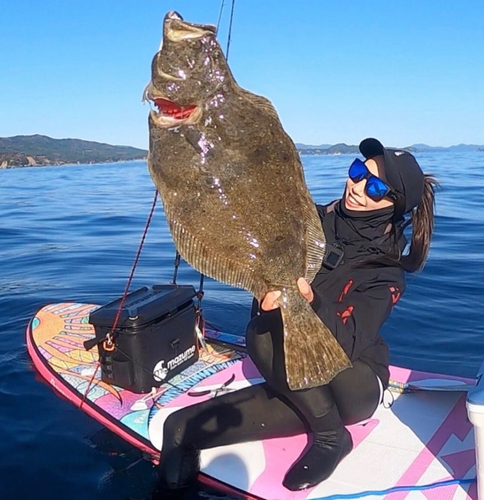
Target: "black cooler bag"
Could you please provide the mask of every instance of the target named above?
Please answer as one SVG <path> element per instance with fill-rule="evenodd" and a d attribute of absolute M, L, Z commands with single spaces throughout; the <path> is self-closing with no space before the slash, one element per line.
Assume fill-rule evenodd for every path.
<path fill-rule="evenodd" d="M 155 285 L 141 288 L 127 295 L 114 334 L 113 346 L 103 341 L 111 330 L 122 299 L 115 300 L 90 313 L 89 321 L 95 328 L 103 381 L 139 393 L 149 392 L 153 387 L 157 387 L 196 361 L 199 357 L 195 327 L 196 317 L 193 299 L 197 293 L 191 285 Z"/>

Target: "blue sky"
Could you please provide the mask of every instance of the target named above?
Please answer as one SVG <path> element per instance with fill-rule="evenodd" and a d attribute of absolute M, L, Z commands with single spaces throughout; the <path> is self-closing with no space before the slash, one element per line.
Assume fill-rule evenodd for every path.
<path fill-rule="evenodd" d="M 385 145 L 401 147 L 420 142 L 445 146 L 461 143 L 484 144 L 484 2 L 479 0 L 318 0 L 236 0 L 229 61 L 234 76 L 242 87 L 269 98 L 275 106 L 286 130 L 295 142 L 314 144 L 345 142 L 354 145 L 367 136 L 377 136 Z M 141 103 L 142 92 L 150 77 L 150 63 L 161 39 L 161 23 L 166 11 L 177 10 L 187 21 L 217 24 L 222 0 L 14 0 L 0 0 L 0 136 L 42 134 L 57 138 L 71 137 L 148 148 L 147 118 L 149 107 Z M 222 47 L 226 47 L 231 0 L 225 0 L 219 37 Z"/>

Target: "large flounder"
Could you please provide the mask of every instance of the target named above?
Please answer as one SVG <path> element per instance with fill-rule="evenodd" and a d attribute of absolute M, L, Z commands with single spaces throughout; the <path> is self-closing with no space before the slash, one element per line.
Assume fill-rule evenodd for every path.
<path fill-rule="evenodd" d="M 316 209 L 305 183 L 302 165 L 294 144 L 284 130 L 270 101 L 237 86 L 217 41 L 214 26 L 185 23 L 178 14 L 171 12 L 165 16 L 162 46 L 153 59 L 151 81 L 144 96 L 153 102 L 159 111 L 152 110 L 149 117 L 150 140 L 148 165 L 152 178 L 162 197 L 165 213 L 176 247 L 185 260 L 202 273 L 222 282 L 246 289 L 259 299 L 272 290 L 282 290 L 279 304 L 283 319 L 285 362 L 288 385 L 294 391 L 327 383 L 338 373 L 351 365 L 340 345 L 298 291 L 297 279 L 303 275 L 310 283 L 320 268 L 325 248 L 325 239 Z"/>

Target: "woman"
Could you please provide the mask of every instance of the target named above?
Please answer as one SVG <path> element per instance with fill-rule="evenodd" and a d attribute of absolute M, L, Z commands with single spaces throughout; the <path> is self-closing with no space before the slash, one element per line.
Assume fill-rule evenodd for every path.
<path fill-rule="evenodd" d="M 379 404 L 389 379 L 389 348 L 378 333 L 405 289 L 405 272 L 413 272 L 423 267 L 428 253 L 433 227 L 434 179 L 423 174 L 415 158 L 406 151 L 385 148 L 378 140 L 370 138 L 363 140 L 359 147 L 366 161 L 356 160 L 351 164 L 343 198 L 325 206 L 317 206 L 327 241 L 326 255 L 322 267 L 310 286 L 302 277 L 298 282 L 299 289 L 325 324 L 329 327 L 351 360 L 353 367 L 340 373 L 327 385 L 292 392 L 286 383 L 281 320 L 277 302 L 280 291 L 269 292 L 259 304 L 254 303 L 252 319 L 247 328 L 247 350 L 266 382 L 189 407 L 172 414 L 165 423 L 160 465 L 159 469 L 162 482 L 168 489 L 188 485 L 197 475 L 199 450 L 238 442 L 294 435 L 304 432 L 312 434 L 312 443 L 285 475 L 283 485 L 293 491 L 311 487 L 328 478 L 341 460 L 352 450 L 351 436 L 344 426 L 369 419 Z M 408 243 L 402 231 L 410 223 L 413 230 L 408 252 L 403 253 Z"/>

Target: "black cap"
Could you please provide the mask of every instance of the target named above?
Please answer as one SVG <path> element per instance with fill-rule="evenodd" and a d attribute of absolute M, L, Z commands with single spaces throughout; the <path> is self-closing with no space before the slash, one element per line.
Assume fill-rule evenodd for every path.
<path fill-rule="evenodd" d="M 405 213 L 407 213 L 419 204 L 423 196 L 424 188 L 424 175 L 414 156 L 407 151 L 399 149 L 385 148 L 377 139 L 371 138 L 367 138 L 360 143 L 359 148 L 360 152 L 366 159 L 370 159 L 376 156 L 383 155 L 386 178 L 393 189 L 405 197 Z"/>

